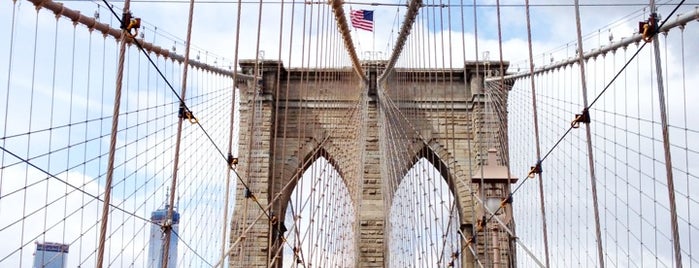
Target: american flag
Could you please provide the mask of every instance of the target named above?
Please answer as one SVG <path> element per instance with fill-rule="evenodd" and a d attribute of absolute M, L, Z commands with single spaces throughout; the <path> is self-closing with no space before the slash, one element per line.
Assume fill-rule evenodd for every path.
<path fill-rule="evenodd" d="M 373 31 L 373 11 L 369 10 L 351 10 L 351 16 L 350 16 L 353 27 L 368 31 Z"/>

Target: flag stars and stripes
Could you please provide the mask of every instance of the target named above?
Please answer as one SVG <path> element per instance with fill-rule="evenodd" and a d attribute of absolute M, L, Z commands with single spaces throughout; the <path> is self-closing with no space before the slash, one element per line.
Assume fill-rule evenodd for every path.
<path fill-rule="evenodd" d="M 373 31 L 374 22 L 373 19 L 373 10 L 351 10 L 350 15 L 352 25 L 356 28 L 368 31 Z"/>

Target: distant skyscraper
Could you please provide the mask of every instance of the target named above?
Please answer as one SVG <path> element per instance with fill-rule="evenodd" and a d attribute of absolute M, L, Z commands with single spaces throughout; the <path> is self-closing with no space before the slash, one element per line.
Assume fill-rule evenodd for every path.
<path fill-rule="evenodd" d="M 69 249 L 69 245 L 65 244 L 48 242 L 42 243 L 36 242 L 36 250 L 34 254 L 34 263 L 33 268 L 63 268 L 67 267 L 67 257 Z"/>
<path fill-rule="evenodd" d="M 149 252 L 148 267 L 153 268 L 161 268 L 163 256 L 165 236 L 160 226 L 165 223 L 167 217 L 168 207 L 166 204 L 165 208 L 156 210 L 151 213 L 151 220 L 153 223 L 151 227 L 149 243 Z M 167 268 L 173 268 L 177 266 L 177 249 L 178 241 L 177 237 L 174 233 L 171 235 Z M 178 233 L 179 222 L 180 216 L 178 212 L 173 210 L 172 230 Z"/>

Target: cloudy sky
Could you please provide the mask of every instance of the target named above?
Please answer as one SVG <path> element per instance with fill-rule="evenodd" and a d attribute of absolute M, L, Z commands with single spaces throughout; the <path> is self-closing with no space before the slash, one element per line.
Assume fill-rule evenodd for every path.
<path fill-rule="evenodd" d="M 0 6 L 0 35 L 4 41 L 0 42 L 0 83 L 3 89 L 1 110 L 11 109 L 5 115 L 3 131 L 5 137 L 17 133 L 21 140 L 3 139 L 4 146 L 21 155 L 34 155 L 51 146 L 37 145 L 28 146 L 22 135 L 34 126 L 55 126 L 62 122 L 75 122 L 68 114 L 43 111 L 56 117 L 30 116 L 32 109 L 28 105 L 49 106 L 48 99 L 56 99 L 55 107 L 64 107 L 76 102 L 85 115 L 109 114 L 113 106 L 94 98 L 72 98 L 70 80 L 51 70 L 51 61 L 66 62 L 74 58 L 76 64 L 85 66 L 91 61 L 79 56 L 66 56 L 71 43 L 75 40 L 79 51 L 86 51 L 91 39 L 84 27 L 78 27 L 75 36 L 70 22 L 62 18 L 58 24 L 51 14 L 43 9 L 38 17 L 32 4 L 25 1 L 4 1 Z M 323 51 L 330 51 L 331 47 L 313 45 L 327 36 L 309 16 L 313 10 L 329 8 L 322 4 L 305 5 L 300 2 L 288 2 L 282 7 L 279 2 L 264 1 L 260 11 L 259 2 L 243 1 L 242 14 L 238 19 L 236 1 L 197 1 L 195 6 L 191 55 L 206 63 L 224 68 L 235 68 L 233 58 L 250 59 L 260 56 L 266 59 L 281 59 L 285 65 L 294 67 L 322 65 Z M 419 64 L 403 59 L 398 65 L 413 67 L 449 67 L 449 63 L 440 56 L 451 48 L 450 58 L 455 69 L 462 60 L 473 60 L 487 51 L 491 60 L 499 59 L 495 1 L 476 1 L 479 52 L 475 51 L 474 7 L 472 2 L 450 1 L 441 2 L 427 1 L 419 16 L 413 34 L 439 43 L 435 47 L 411 46 L 403 55 L 422 55 L 427 49 L 432 57 Z M 575 19 L 572 1 L 532 1 L 532 33 L 535 64 L 539 66 L 573 56 L 575 51 Z M 585 52 L 630 35 L 636 31 L 637 22 L 649 16 L 644 1 L 616 1 L 612 4 L 601 1 L 582 1 L 581 13 Z M 186 33 L 188 1 L 173 0 L 169 1 L 136 1 L 130 6 L 134 16 L 142 18 L 144 39 L 182 55 Z M 380 1 L 378 5 L 361 4 L 370 2 L 359 1 L 343 5 L 346 13 L 353 9 L 374 9 L 375 32 L 351 30 L 354 44 L 361 59 L 385 59 L 390 53 L 406 9 L 403 2 Z M 511 72 L 523 71 L 527 65 L 527 36 L 523 1 L 502 1 L 501 19 L 503 58 L 511 63 Z M 699 60 L 696 53 L 679 54 L 683 46 L 688 51 L 699 46 L 697 26 L 685 28 L 685 40 L 681 41 L 676 31 L 668 36 L 666 65 L 671 66 L 668 79 L 673 88 L 696 84 L 697 77 L 684 77 L 679 67 L 683 60 L 689 63 Z M 58 199 L 73 210 L 92 213 L 85 217 L 96 217 L 96 203 L 90 203 L 88 208 L 72 208 L 85 202 L 50 191 L 55 189 L 53 182 L 44 182 L 37 188 L 26 192 L 28 196 L 41 195 L 40 203 L 30 205 L 29 210 L 41 207 L 46 200 Z M 103 186 L 93 178 L 103 175 L 88 166 L 85 172 L 61 172 L 59 168 L 46 168 L 60 177 L 82 187 L 86 192 L 99 193 Z M 4 161 L 0 196 L 22 188 L 23 184 L 6 178 L 23 177 L 41 180 L 46 176 L 31 169 L 4 167 L 16 159 Z M 83 1 L 64 1 L 64 5 L 87 15 L 99 14 L 100 20 L 116 27 L 118 23 L 101 2 Z M 155 103 L 175 101 L 161 84 L 160 92 L 138 92 L 128 97 L 133 109 L 150 107 Z M 20 201 L 20 196 L 11 194 L 0 201 L 0 214 L 21 215 L 11 204 Z M 17 226 L 0 231 L 0 237 L 19 241 L 1 250 L 0 259 L 17 248 L 16 244 L 28 242 L 28 237 L 21 241 L 10 231 Z M 597 81 L 597 92 L 623 60 L 620 56 L 609 64 L 610 68 L 591 72 L 606 77 Z M 145 214 L 162 203 L 161 199 L 143 197 L 149 204 L 147 209 L 131 203 L 124 206 L 137 207 Z M 686 128 L 698 129 L 696 123 L 686 116 L 670 118 L 681 127 L 684 118 Z M 177 89 L 180 69 L 171 65 L 165 68 Z M 116 45 L 108 42 L 105 50 L 91 55 L 97 59 L 103 54 L 113 57 Z M 660 15 L 667 14 L 677 1 L 660 1 Z M 647 252 L 669 259 L 668 251 L 657 245 Z M 698 207 L 690 197 L 690 192 L 685 189 L 686 212 Z M 108 84 L 113 84 L 114 65 L 104 67 Z M 340 54 L 340 59 L 329 64 L 349 66 L 344 51 L 334 51 Z M 688 1 L 679 13 L 694 11 L 698 1 Z M 37 101 L 28 101 L 31 97 L 26 89 L 36 84 Z M 687 109 L 674 104 L 669 113 L 679 115 L 685 113 Z M 685 64 L 684 74 L 697 73 L 697 64 Z M 688 174 L 695 174 L 687 162 L 678 168 Z M 134 223 L 126 232 L 140 233 L 139 239 L 146 240 Z M 694 92 L 686 96 L 672 95 L 676 98 L 699 100 Z M 33 142 L 43 144 L 48 136 L 32 136 Z M 225 145 L 226 133 L 221 132 L 216 139 Z M 123 1 L 109 1 L 119 11 Z M 30 233 L 38 233 L 42 230 L 32 223 Z M 637 101 L 636 106 L 652 105 L 652 102 Z M 687 190 L 697 179 L 688 180 L 684 185 Z M 694 149 L 696 145 L 680 144 L 682 148 Z M 60 217 L 44 211 L 44 218 Z M 314 50 L 302 49 L 309 42 Z M 579 107 L 568 107 L 569 112 L 576 112 Z M 167 149 L 161 149 L 163 155 L 172 153 Z M 686 220 L 691 220 L 691 213 L 685 212 Z M 240 34 L 235 31 L 240 18 Z M 30 257 L 25 251 L 25 267 Z M 608 107 L 614 106 L 618 100 L 610 101 Z M 196 88 L 208 86 L 200 81 Z M 576 221 L 571 218 L 563 223 L 570 224 Z M 33 57 L 34 44 L 39 54 Z M 699 231 L 689 236 L 690 243 Z M 13 48 L 12 61 L 9 53 L 11 44 Z M 129 137 L 122 137 L 123 143 L 128 143 Z M 191 193 L 203 197 L 209 193 Z M 0 220 L 0 228 L 9 223 Z M 621 112 L 613 109 L 606 109 L 610 113 Z M 92 244 L 86 242 L 83 247 L 90 248 Z M 241 37 L 236 48 L 236 35 Z M 525 159 L 523 167 L 532 163 Z M 444 8 L 429 6 L 444 4 Z M 304 10 L 306 14 L 306 25 L 304 29 Z M 145 58 L 138 61 L 146 66 Z M 589 257 L 592 252 L 579 254 Z M 684 158 L 688 163 L 694 156 Z M 31 71 L 37 65 L 36 75 Z M 143 117 L 151 118 L 147 111 Z M 145 139 L 157 140 L 158 136 Z M 139 245 L 143 241 L 131 241 Z"/>

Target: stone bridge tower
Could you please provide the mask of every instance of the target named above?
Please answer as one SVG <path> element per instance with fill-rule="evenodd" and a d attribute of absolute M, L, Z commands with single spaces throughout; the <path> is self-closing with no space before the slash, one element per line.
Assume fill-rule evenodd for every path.
<path fill-rule="evenodd" d="M 285 68 L 281 62 L 270 60 L 258 61 L 246 60 L 239 62 L 244 74 L 253 74 L 256 69 L 261 81 L 240 83 L 240 129 L 237 171 L 247 184 L 238 183 L 235 208 L 231 228 L 231 245 L 235 244 L 229 258 L 232 267 L 267 267 L 282 243 L 277 237 L 283 223 L 286 207 L 297 180 L 318 157 L 325 157 L 340 174 L 349 191 L 356 213 L 356 267 L 386 267 L 388 261 L 386 223 L 392 195 L 396 189 L 388 189 L 382 184 L 389 174 L 382 173 L 382 166 L 397 164 L 381 155 L 381 135 L 386 129 L 377 87 L 383 86 L 410 92 L 416 86 L 429 86 L 434 99 L 421 101 L 423 114 L 415 115 L 422 122 L 432 122 L 420 126 L 420 134 L 429 144 L 416 139 L 401 141 L 409 154 L 440 159 L 432 164 L 441 170 L 457 201 L 461 222 L 461 230 L 467 238 L 474 234 L 472 187 L 457 182 L 457 178 L 470 182 L 472 165 L 477 165 L 486 156 L 478 156 L 475 152 L 486 152 L 485 148 L 496 147 L 501 153 L 503 144 L 493 140 L 504 135 L 500 123 L 478 111 L 484 110 L 483 78 L 489 63 L 466 62 L 464 68 L 438 71 L 443 76 L 425 76 L 422 80 L 405 83 L 401 79 L 407 74 L 426 71 L 418 69 L 395 69 L 383 85 L 377 84 L 376 79 L 383 71 L 385 62 L 365 62 L 363 67 L 371 81 L 366 83 L 360 80 L 351 68 L 325 69 Z M 445 120 L 442 106 L 449 97 L 455 115 Z M 398 105 L 410 105 L 411 94 L 391 96 Z M 469 253 L 463 253 L 462 267 L 472 267 L 474 257 Z M 450 136 L 440 132 L 445 121 L 453 125 Z M 271 206 L 271 215 L 261 215 L 263 207 Z M 358 92 L 364 92 L 362 101 L 357 101 Z M 449 152 L 443 144 L 455 144 Z M 407 172 L 412 165 L 406 165 L 402 168 Z M 467 146 L 469 139 L 473 142 L 471 148 Z M 479 134 L 488 139 L 476 139 Z M 501 95 L 506 100 L 506 90 Z"/>

